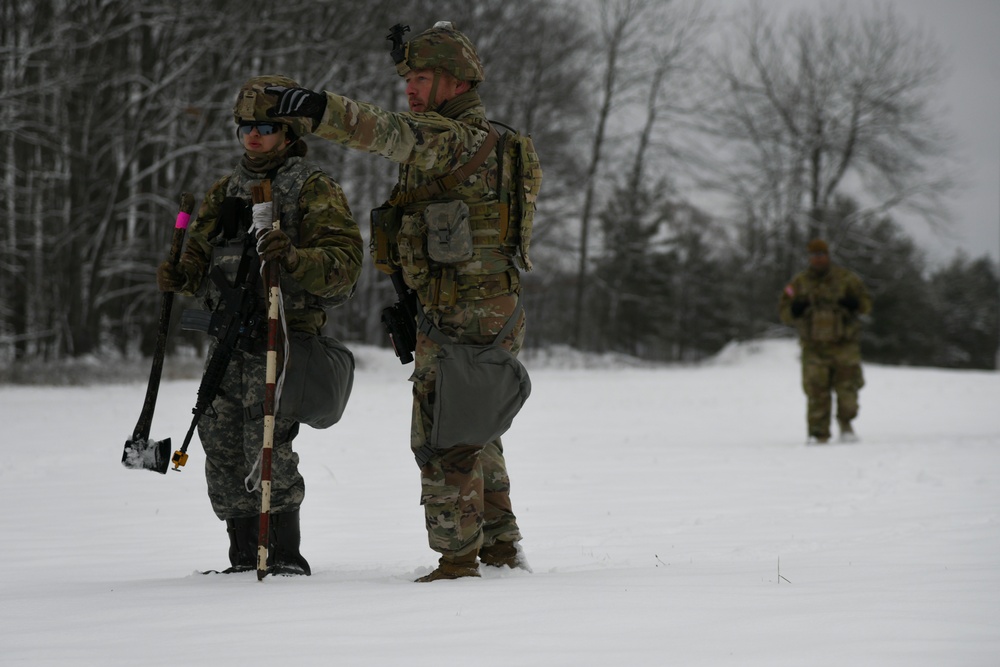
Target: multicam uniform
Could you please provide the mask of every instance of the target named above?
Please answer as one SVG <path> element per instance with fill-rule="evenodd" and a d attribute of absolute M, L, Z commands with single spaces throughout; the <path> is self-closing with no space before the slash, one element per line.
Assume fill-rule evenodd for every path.
<path fill-rule="evenodd" d="M 493 341 L 515 309 L 520 288 L 519 272 L 513 260 L 517 243 L 514 232 L 504 228 L 498 196 L 498 160 L 492 151 L 479 169 L 463 183 L 429 199 L 403 204 L 401 222 L 392 252 L 407 285 L 414 289 L 429 319 L 444 333 L 459 343 L 487 344 Z M 395 113 L 328 92 L 325 116 L 313 133 L 337 143 L 386 157 L 401 164 L 395 194 L 412 192 L 468 163 L 486 139 L 489 127 L 478 93 L 473 89 L 450 100 L 436 113 Z M 500 439 L 487 443 L 475 443 L 437 453 L 421 469 L 421 495 L 431 548 L 446 556 L 461 557 L 497 543 L 515 543 L 521 538 L 509 497 L 509 482 Z M 468 260 L 445 264 L 431 258 L 427 249 L 427 226 L 423 213 L 430 202 L 460 200 L 468 204 L 473 238 L 473 256 Z M 427 443 L 432 429 L 434 392 L 439 345 L 418 331 L 413 376 L 413 412 L 411 426 L 411 447 L 417 454 Z M 524 337 L 524 312 L 502 345 L 517 355 Z"/>
<path fill-rule="evenodd" d="M 823 441 L 829 438 L 832 405 L 831 390 L 837 394 L 837 419 L 846 430 L 859 411 L 858 393 L 864 384 L 861 362 L 860 343 L 861 322 L 857 316 L 871 312 L 871 299 L 862 281 L 853 273 L 841 267 L 831 265 L 825 272 L 812 267 L 796 275 L 783 291 L 780 298 L 779 313 L 783 322 L 796 328 L 800 338 L 803 388 L 807 396 L 807 419 L 809 436 Z M 793 308 L 795 301 L 802 305 Z M 803 304 L 804 310 L 796 312 Z"/>

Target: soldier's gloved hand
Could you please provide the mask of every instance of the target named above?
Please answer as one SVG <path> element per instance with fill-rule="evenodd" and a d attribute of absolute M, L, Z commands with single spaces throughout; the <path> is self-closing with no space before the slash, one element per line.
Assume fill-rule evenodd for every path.
<path fill-rule="evenodd" d="M 178 292 L 182 290 L 187 281 L 187 274 L 177 265 L 168 260 L 164 260 L 159 266 L 156 274 L 156 278 L 158 289 L 163 292 Z"/>
<path fill-rule="evenodd" d="M 272 117 L 307 117 L 313 119 L 313 129 L 320 123 L 326 110 L 327 98 L 325 94 L 302 88 L 292 88 L 281 86 L 267 86 L 263 92 L 278 98 L 275 106 L 267 110 L 267 116 Z"/>
<path fill-rule="evenodd" d="M 851 312 L 857 311 L 859 309 L 860 303 L 855 295 L 847 294 L 838 301 L 839 305 Z"/>
<path fill-rule="evenodd" d="M 796 297 L 791 303 L 790 310 L 793 318 L 797 318 L 801 316 L 809 305 L 809 303 L 807 299 Z"/>
<path fill-rule="evenodd" d="M 282 267 L 289 271 L 294 271 L 298 264 L 299 259 L 297 250 L 292 244 L 288 236 L 279 228 L 263 232 L 258 238 L 256 248 L 261 259 L 266 262 L 273 261 L 279 261 Z"/>

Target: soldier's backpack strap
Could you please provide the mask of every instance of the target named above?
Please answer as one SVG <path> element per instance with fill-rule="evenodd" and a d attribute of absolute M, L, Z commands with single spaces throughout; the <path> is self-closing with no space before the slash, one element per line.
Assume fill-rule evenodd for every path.
<path fill-rule="evenodd" d="M 389 203 L 395 206 L 401 206 L 420 201 L 425 201 L 454 188 L 467 179 L 481 167 L 499 139 L 499 132 L 490 124 L 488 133 L 483 143 L 470 160 L 452 172 L 444 175 L 433 181 L 413 190 L 396 194 Z"/>

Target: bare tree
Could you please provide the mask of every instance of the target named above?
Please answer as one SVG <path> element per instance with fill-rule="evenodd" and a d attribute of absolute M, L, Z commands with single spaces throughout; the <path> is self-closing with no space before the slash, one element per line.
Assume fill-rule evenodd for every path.
<path fill-rule="evenodd" d="M 940 196 L 952 186 L 947 169 L 942 169 L 947 153 L 944 134 L 931 117 L 929 108 L 942 67 L 940 49 L 925 33 L 908 29 L 889 7 L 877 8 L 864 16 L 849 16 L 843 6 L 824 8 L 815 15 L 806 11 L 793 11 L 781 25 L 757 3 L 739 20 L 737 37 L 723 39 L 724 49 L 714 69 L 719 95 L 706 116 L 708 130 L 724 143 L 716 185 L 734 195 L 746 217 L 777 243 L 798 248 L 803 235 L 836 235 L 846 230 L 833 228 L 827 216 L 838 193 L 850 192 L 866 205 L 863 213 L 882 212 L 904 205 L 921 213 L 931 223 L 945 220 Z"/>

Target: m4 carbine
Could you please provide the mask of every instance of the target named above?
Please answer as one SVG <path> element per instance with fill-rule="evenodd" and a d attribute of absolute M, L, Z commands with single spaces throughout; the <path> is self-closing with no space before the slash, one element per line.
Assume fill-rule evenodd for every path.
<path fill-rule="evenodd" d="M 176 471 L 187 462 L 187 448 L 201 416 L 211 411 L 230 361 L 236 349 L 250 351 L 259 335 L 260 320 L 258 311 L 257 278 L 257 261 L 244 262 L 253 266 L 240 267 L 235 285 L 231 286 L 219 266 L 214 267 L 209 276 L 221 293 L 224 306 L 215 312 L 188 309 L 182 314 L 181 327 L 186 330 L 202 331 L 216 337 L 218 342 L 204 372 L 197 394 L 196 404 L 192 411 L 194 416 L 181 448 L 175 452 L 171 460 Z"/>

